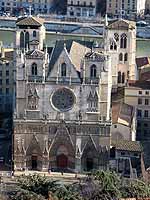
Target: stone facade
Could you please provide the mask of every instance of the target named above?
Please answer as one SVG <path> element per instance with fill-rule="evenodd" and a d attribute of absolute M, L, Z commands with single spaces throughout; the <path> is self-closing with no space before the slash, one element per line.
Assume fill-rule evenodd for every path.
<path fill-rule="evenodd" d="M 14 114 L 14 166 L 15 170 L 26 169 L 47 171 L 49 169 L 55 170 L 74 171 L 82 172 L 94 169 L 107 169 L 110 143 L 110 128 L 111 124 L 110 113 L 111 89 L 112 84 L 111 79 L 111 61 L 109 56 L 104 53 L 84 47 L 86 51 L 82 51 L 84 46 L 77 43 L 73 43 L 72 47 L 77 49 L 75 51 L 68 49 L 67 42 L 63 41 L 63 49 L 60 48 L 61 41 L 57 43 L 50 56 L 48 55 L 46 46 L 43 51 L 43 46 L 45 38 L 43 23 L 32 17 L 28 17 L 17 22 L 16 43 L 16 105 L 16 110 Z"/>
<path fill-rule="evenodd" d="M 124 86 L 128 81 L 129 80 L 136 80 L 137 78 L 135 58 L 136 58 L 136 27 L 134 22 L 121 19 L 117 21 L 113 22 L 109 24 L 107 22 L 107 15 L 106 18 L 104 36 L 104 48 L 108 55 L 110 55 L 111 59 L 112 71 L 112 81 L 113 89 L 117 88 L 119 86 Z"/>

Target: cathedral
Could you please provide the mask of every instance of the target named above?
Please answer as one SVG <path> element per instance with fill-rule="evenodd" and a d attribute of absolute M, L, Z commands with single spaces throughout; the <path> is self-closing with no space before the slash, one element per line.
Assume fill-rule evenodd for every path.
<path fill-rule="evenodd" d="M 16 24 L 17 29 L 16 34 L 16 47 L 15 54 L 16 76 L 16 103 L 14 115 L 14 170 L 20 170 L 24 169 L 46 171 L 50 169 L 53 171 L 80 172 L 89 171 L 95 169 L 108 169 L 110 141 L 111 137 L 110 131 L 111 123 L 111 101 L 112 79 L 117 82 L 118 69 L 114 69 L 110 52 L 107 47 L 102 50 L 99 45 L 91 45 L 90 42 L 74 41 L 57 41 L 51 53 L 48 53 L 48 49 L 45 43 L 45 28 L 41 19 L 30 16 L 18 20 Z M 110 50 L 116 55 L 117 49 L 117 41 L 110 38 L 104 38 L 103 44 L 113 49 Z M 115 26 L 106 29 L 105 36 L 111 31 L 110 37 Z M 130 26 L 124 22 L 122 26 L 127 31 L 126 26 Z M 128 68 L 126 74 L 131 74 Z M 126 53 L 123 51 L 124 59 Z"/>

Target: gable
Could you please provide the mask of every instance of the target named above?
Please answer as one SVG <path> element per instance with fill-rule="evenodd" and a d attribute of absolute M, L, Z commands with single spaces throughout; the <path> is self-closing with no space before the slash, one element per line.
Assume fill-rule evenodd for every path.
<path fill-rule="evenodd" d="M 66 65 L 67 72 L 66 77 L 71 78 L 69 77 L 74 78 L 75 78 L 79 80 L 80 82 L 80 79 L 76 69 L 72 62 L 72 61 L 65 47 L 64 49 L 61 53 L 57 59 L 57 60 L 48 76 L 47 80 L 48 79 L 49 81 L 51 77 L 61 77 L 61 64 L 65 63 Z"/>

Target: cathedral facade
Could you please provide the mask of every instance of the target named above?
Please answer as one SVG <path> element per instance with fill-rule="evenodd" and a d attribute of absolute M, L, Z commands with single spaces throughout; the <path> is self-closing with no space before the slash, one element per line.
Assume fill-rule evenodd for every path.
<path fill-rule="evenodd" d="M 106 169 L 108 166 L 110 142 L 111 110 L 111 96 L 112 84 L 116 87 L 120 76 L 120 72 L 125 74 L 121 74 L 121 84 L 124 84 L 129 76 L 134 79 L 135 74 L 134 67 L 134 47 L 130 49 L 131 44 L 135 31 L 134 27 L 124 21 L 120 22 L 116 22 L 106 26 L 104 41 L 104 48 L 100 49 L 97 45 L 92 47 L 90 46 L 90 42 L 76 41 L 57 41 L 51 53 L 49 55 L 45 42 L 45 29 L 42 21 L 31 16 L 21 19 L 17 22 L 15 63 L 16 67 L 16 108 L 14 114 L 14 169 L 19 170 L 24 169 L 46 171 L 49 169 L 56 171 L 60 170 L 74 172 L 79 172 L 88 171 L 94 169 Z M 129 48 L 132 52 L 126 56 Z M 116 35 L 117 27 L 120 28 Z"/>
<path fill-rule="evenodd" d="M 33 170 L 56 170 L 75 171 L 80 172 L 94 169 L 107 168 L 110 143 L 110 129 L 111 121 L 110 116 L 111 84 L 111 66 L 110 57 L 101 52 L 95 51 L 86 46 L 77 42 L 58 41 L 50 56 L 48 55 L 46 45 L 43 51 L 43 47 L 45 38 L 45 29 L 42 22 L 32 17 L 28 17 L 17 21 L 16 44 L 16 53 L 15 57 L 16 65 L 16 109 L 14 115 L 14 170 L 26 169 Z"/>

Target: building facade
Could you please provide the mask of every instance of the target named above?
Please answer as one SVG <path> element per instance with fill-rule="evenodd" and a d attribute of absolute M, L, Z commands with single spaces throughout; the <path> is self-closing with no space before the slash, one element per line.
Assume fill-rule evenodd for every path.
<path fill-rule="evenodd" d="M 34 14 L 38 14 L 40 13 L 44 14 L 47 14 L 51 12 L 52 0 L 28 0 L 30 1 L 23 0 L 19 0 L 15 1 L 11 0 L 0 0 L 0 4 L 1 12 L 7 12 L 11 14 L 17 14 L 21 13 L 19 14 L 27 13 L 29 12 L 29 8 L 31 5 L 32 9 L 32 13 Z"/>
<path fill-rule="evenodd" d="M 67 3 L 67 13 L 68 17 L 85 18 L 92 17 L 96 16 L 96 0 L 85 0 L 87 1 L 83 0 L 68 0 Z"/>
<path fill-rule="evenodd" d="M 137 0 L 133 1 L 127 0 L 107 0 L 106 13 L 113 16 L 128 16 L 130 19 L 130 17 L 134 17 L 144 15 L 146 0 Z"/>
<path fill-rule="evenodd" d="M 111 124 L 110 115 L 111 89 L 111 61 L 109 56 L 104 53 L 95 51 L 76 42 L 69 43 L 64 41 L 58 41 L 49 57 L 46 46 L 43 51 L 43 46 L 45 38 L 45 29 L 42 22 L 32 17 L 28 17 L 17 21 L 16 44 L 16 111 L 14 114 L 14 166 L 15 170 L 25 169 L 44 170 L 57 170 L 76 171 L 80 172 L 95 169 L 107 168 L 110 143 L 110 128 Z"/>
<path fill-rule="evenodd" d="M 5 49 L 2 47 L 1 46 L 0 61 L 0 113 L 12 113 L 13 109 L 13 102 L 14 90 L 14 86 L 15 82 L 14 81 L 14 69 L 13 54 L 13 50 L 9 49 Z"/>

